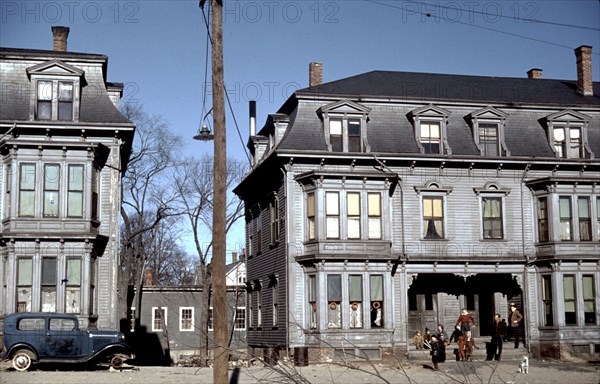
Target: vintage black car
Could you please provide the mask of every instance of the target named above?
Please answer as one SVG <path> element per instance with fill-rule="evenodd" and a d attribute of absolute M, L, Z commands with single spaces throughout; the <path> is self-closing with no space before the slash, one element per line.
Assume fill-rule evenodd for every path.
<path fill-rule="evenodd" d="M 94 364 L 107 363 L 116 368 L 121 368 L 125 361 L 134 357 L 124 339 L 124 334 L 115 330 L 81 329 L 77 317 L 69 314 L 49 313 L 15 313 L 7 316 L 4 321 L 3 333 L 5 350 L 2 355 L 2 360 L 12 360 L 13 367 L 19 371 L 25 371 L 31 366 L 32 362 L 45 363 L 87 363 Z"/>

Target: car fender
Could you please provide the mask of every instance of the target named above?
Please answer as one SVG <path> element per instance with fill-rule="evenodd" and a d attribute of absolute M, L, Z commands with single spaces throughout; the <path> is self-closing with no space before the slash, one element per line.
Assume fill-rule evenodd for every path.
<path fill-rule="evenodd" d="M 132 359 L 136 356 L 130 353 L 131 349 L 128 344 L 122 343 L 115 343 L 111 344 L 105 346 L 91 355 L 83 361 L 91 361 L 96 359 L 100 359 L 106 357 L 116 354 L 121 354 L 125 356 L 131 356 L 128 358 Z"/>
<path fill-rule="evenodd" d="M 34 354 L 34 356 L 33 360 L 36 361 L 38 360 L 38 354 L 36 350 L 30 344 L 24 343 L 15 343 L 8 348 L 5 354 L 3 354 L 1 359 L 0 360 L 11 360 L 15 352 L 22 349 L 26 349 L 30 351 Z"/>

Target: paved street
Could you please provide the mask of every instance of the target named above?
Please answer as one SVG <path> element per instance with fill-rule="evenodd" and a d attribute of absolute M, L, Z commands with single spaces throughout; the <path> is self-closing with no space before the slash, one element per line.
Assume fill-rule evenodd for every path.
<path fill-rule="evenodd" d="M 477 360 L 473 362 L 462 362 L 448 361 L 440 365 L 440 371 L 434 371 L 423 366 L 429 361 L 423 359 L 403 361 L 401 366 L 392 368 L 364 363 L 351 368 L 330 364 L 322 364 L 305 367 L 295 367 L 280 363 L 275 368 L 259 367 L 241 368 L 237 383 L 242 384 L 267 383 L 301 383 L 326 384 L 341 383 L 345 384 L 384 383 L 404 384 L 452 383 L 577 384 L 600 384 L 600 365 L 588 363 L 562 363 L 531 359 L 528 375 L 518 373 L 518 360 L 503 361 L 498 364 Z M 110 371 L 104 368 L 90 371 L 75 370 L 71 367 L 46 367 L 29 372 L 15 372 L 9 362 L 3 362 L 0 368 L 0 383 L 5 384 L 124 384 L 168 384 L 172 383 L 199 384 L 212 383 L 212 368 L 170 367 L 140 367 L 130 371 Z"/>

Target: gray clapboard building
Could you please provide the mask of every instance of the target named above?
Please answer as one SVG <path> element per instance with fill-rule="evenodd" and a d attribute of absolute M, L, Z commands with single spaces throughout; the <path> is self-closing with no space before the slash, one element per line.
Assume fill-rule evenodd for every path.
<path fill-rule="evenodd" d="M 543 79 L 541 69 L 532 69 L 522 78 L 374 71 L 323 84 L 321 63 L 310 63 L 310 87 L 298 90 L 258 129 L 251 113 L 249 146 L 252 156 L 252 169 L 234 191 L 245 201 L 248 301 L 248 346 L 258 355 L 294 354 L 296 360 L 315 362 L 350 358 L 393 359 L 405 356 L 416 330 L 435 329 L 440 322 L 451 332 L 462 308 L 467 308 L 476 320 L 475 337 L 490 337 L 494 312 L 508 320 L 509 304 L 514 302 L 525 318 L 521 326 L 526 348 L 535 355 L 559 358 L 600 353 L 599 311 L 600 249 L 600 83 L 591 80 L 591 46 L 581 46 L 575 50 L 576 81 Z"/>
<path fill-rule="evenodd" d="M 0 169 L 0 210 L 2 214 L 2 229 L 0 243 L 0 274 L 2 278 L 0 289 L 0 317 L 15 312 L 60 312 L 77 314 L 82 325 L 118 328 L 117 281 L 119 234 L 119 211 L 121 203 L 121 178 L 126 168 L 136 127 L 119 111 L 123 84 L 106 82 L 108 57 L 104 55 L 72 52 L 67 51 L 68 27 L 53 27 L 53 50 L 0 48 L 0 151 L 2 162 Z"/>

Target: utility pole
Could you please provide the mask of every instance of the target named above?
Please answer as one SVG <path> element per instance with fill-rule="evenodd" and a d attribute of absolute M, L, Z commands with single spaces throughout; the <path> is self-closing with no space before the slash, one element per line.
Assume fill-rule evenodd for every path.
<path fill-rule="evenodd" d="M 228 364 L 229 358 L 228 343 L 227 298 L 225 268 L 226 252 L 226 180 L 227 176 L 226 167 L 226 133 L 224 103 L 224 76 L 223 53 L 222 12 L 222 0 L 211 0 L 212 24 L 212 109 L 214 133 L 214 164 L 213 229 L 212 280 L 213 314 L 214 321 L 213 384 L 228 384 Z M 206 0 L 200 0 L 200 7 L 203 7 Z"/>

